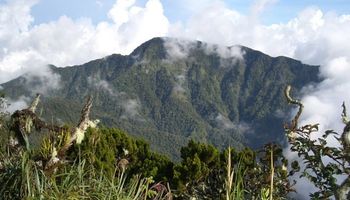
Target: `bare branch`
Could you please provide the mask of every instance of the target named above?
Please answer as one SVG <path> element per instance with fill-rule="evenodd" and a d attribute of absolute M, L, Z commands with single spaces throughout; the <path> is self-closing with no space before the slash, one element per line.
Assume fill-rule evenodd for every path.
<path fill-rule="evenodd" d="M 345 200 L 349 199 L 350 191 L 350 177 L 348 176 L 343 182 L 337 190 L 335 196 L 337 200 Z"/>
<path fill-rule="evenodd" d="M 343 102 L 342 107 L 343 108 L 342 115 L 342 120 L 345 125 L 341 138 L 341 142 L 343 146 L 345 157 L 346 161 L 347 160 L 349 164 L 350 162 L 350 121 L 347 116 L 346 105 L 345 107 L 345 102 Z"/>
<path fill-rule="evenodd" d="M 341 142 L 343 146 L 344 152 L 346 156 L 346 160 L 350 163 L 350 122 L 348 122 L 344 128 L 341 138 Z"/>
<path fill-rule="evenodd" d="M 328 131 L 321 137 L 316 140 L 312 140 L 310 137 L 311 133 L 318 132 L 318 124 L 312 125 L 309 124 L 298 128 L 298 121 L 303 110 L 303 105 L 300 101 L 293 99 L 290 95 L 291 86 L 287 86 L 285 90 L 285 95 L 288 103 L 299 106 L 298 112 L 293 119 L 291 125 L 285 129 L 290 143 L 292 145 L 291 150 L 297 152 L 299 156 L 303 158 L 304 162 L 307 164 L 304 170 L 305 175 L 301 175 L 307 178 L 320 190 L 311 195 L 318 198 L 328 198 L 334 195 L 335 199 L 340 200 L 345 200 L 350 198 L 350 180 L 348 168 L 350 161 L 350 121 L 347 115 L 345 103 L 341 104 L 343 109 L 341 116 L 342 120 L 345 125 L 341 138 L 337 138 L 344 147 L 331 147 L 327 145 L 327 137 L 335 132 L 331 131 Z M 337 183 L 334 175 L 339 175 L 341 174 L 346 175 L 346 179 L 340 184 Z M 323 159 L 326 155 L 333 160 L 330 164 L 325 164 Z M 290 135 L 297 135 L 294 138 Z M 329 175 L 329 173 L 335 173 L 333 175 Z"/>
<path fill-rule="evenodd" d="M 343 102 L 342 106 L 343 110 L 341 115 L 343 123 L 346 124 L 348 124 L 350 121 L 348 117 L 347 116 L 347 112 L 345 102 Z"/>
<path fill-rule="evenodd" d="M 35 113 L 37 106 L 40 100 L 40 94 L 36 94 L 36 96 L 32 103 L 31 104 L 29 108 L 28 106 L 28 110 L 34 113 Z"/>
<path fill-rule="evenodd" d="M 84 133 L 91 123 L 90 124 L 89 116 L 92 104 L 92 98 L 93 97 L 89 96 L 87 102 L 84 106 L 81 113 L 81 118 L 76 128 L 72 130 L 71 134 L 68 140 L 65 144 L 65 145 L 58 149 L 57 158 L 56 156 L 52 157 L 48 163 L 51 163 L 50 166 L 46 166 L 46 168 L 55 167 L 55 164 L 63 159 L 67 150 L 75 143 L 80 143 L 84 136 Z M 55 160 L 58 162 L 53 162 L 51 161 Z"/>
<path fill-rule="evenodd" d="M 289 130 L 294 131 L 298 128 L 298 121 L 302 113 L 304 105 L 298 100 L 294 99 L 290 96 L 291 87 L 289 84 L 285 89 L 284 94 L 285 92 L 285 96 L 288 102 L 288 103 L 293 104 L 299 106 L 299 109 L 297 113 L 293 119 L 291 124 L 290 127 L 288 127 Z"/>
<path fill-rule="evenodd" d="M 81 113 L 81 117 L 79 122 L 77 126 L 77 128 L 82 129 L 84 129 L 88 124 L 89 120 L 89 116 L 92 104 L 92 96 L 89 96 L 87 102 L 83 108 Z"/>

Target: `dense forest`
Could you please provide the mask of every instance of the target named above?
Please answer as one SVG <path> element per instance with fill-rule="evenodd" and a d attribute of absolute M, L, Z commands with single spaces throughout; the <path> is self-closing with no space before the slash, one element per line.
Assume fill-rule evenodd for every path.
<path fill-rule="evenodd" d="M 100 120 L 103 125 L 110 127 L 117 127 L 126 131 L 131 135 L 148 141 L 152 149 L 165 154 L 174 160 L 181 161 L 180 148 L 191 139 L 212 144 L 222 150 L 230 145 L 240 148 L 247 146 L 257 149 L 269 142 L 284 143 L 283 124 L 290 110 L 282 93 L 287 84 L 293 84 L 297 96 L 301 96 L 302 88 L 307 85 L 319 83 L 319 66 L 307 65 L 297 60 L 282 56 L 273 57 L 247 47 L 239 46 L 226 47 L 198 41 L 182 41 L 175 38 L 154 38 L 138 46 L 130 55 L 123 55 L 115 54 L 80 65 L 67 67 L 59 66 L 52 66 L 48 69 L 50 76 L 44 77 L 26 74 L 1 85 L 9 98 L 16 100 L 23 96 L 32 98 L 36 92 L 46 93 L 41 98 L 42 117 L 47 120 L 74 124 L 79 115 L 81 103 L 86 95 L 90 94 L 94 96 L 94 105 L 91 113 L 92 117 Z M 188 50 L 188 55 L 179 58 L 173 55 L 173 51 L 182 51 Z M 234 55 L 236 50 L 242 54 L 241 59 Z M 225 57 L 222 52 L 230 55 Z"/>
<path fill-rule="evenodd" d="M 181 148 L 181 160 L 176 162 L 163 155 L 153 152 L 145 141 L 131 136 L 121 129 L 104 127 L 95 120 L 90 120 L 90 111 L 93 104 L 93 98 L 89 97 L 82 109 L 81 115 L 76 126 L 50 124 L 42 120 L 36 113 L 36 108 L 40 102 L 40 94 L 36 97 L 28 108 L 16 111 L 11 115 L 5 112 L 6 104 L 6 98 L 2 93 L 1 100 L 0 131 L 1 136 L 0 173 L 0 199 L 160 199 L 168 200 L 173 199 L 286 199 L 292 198 L 291 194 L 297 192 L 292 188 L 295 183 L 290 177 L 301 171 L 301 176 L 306 178 L 319 189 L 309 196 L 313 199 L 349 199 L 350 193 L 349 160 L 350 144 L 349 138 L 350 130 L 350 121 L 347 116 L 345 104 L 343 104 L 342 118 L 345 125 L 344 132 L 340 134 L 330 130 L 317 140 L 310 139 L 311 135 L 318 132 L 318 124 L 299 126 L 298 120 L 303 110 L 303 103 L 290 97 L 290 86 L 285 89 L 285 96 L 289 103 L 299 107 L 299 111 L 290 123 L 285 124 L 285 132 L 292 149 L 302 158 L 302 164 L 297 161 L 288 161 L 283 155 L 282 149 L 279 145 L 271 143 L 264 145 L 262 149 L 255 151 L 249 148 L 237 149 L 230 147 L 222 151 L 211 145 L 190 140 L 187 145 Z M 332 147 L 327 144 L 327 138 L 335 135 L 339 143 L 339 147 Z M 332 162 L 324 163 L 324 157 L 332 158 Z M 337 181 L 336 175 L 344 177 L 343 181 Z"/>

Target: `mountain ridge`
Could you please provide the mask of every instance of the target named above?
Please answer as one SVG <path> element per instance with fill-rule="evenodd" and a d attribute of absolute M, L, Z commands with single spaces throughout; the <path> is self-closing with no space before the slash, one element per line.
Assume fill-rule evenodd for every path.
<path fill-rule="evenodd" d="M 93 117 L 98 118 L 107 126 L 117 126 L 126 130 L 135 136 L 144 138 L 149 141 L 154 149 L 165 152 L 178 160 L 180 146 L 184 146 L 189 138 L 211 143 L 219 147 L 224 147 L 231 145 L 240 148 L 247 144 L 256 148 L 269 141 L 283 142 L 283 133 L 282 124 L 288 112 L 287 104 L 283 96 L 283 89 L 287 84 L 291 84 L 298 90 L 310 83 L 319 82 L 318 71 L 318 66 L 306 65 L 297 60 L 281 56 L 271 57 L 258 51 L 242 46 L 223 47 L 198 41 L 187 41 L 170 38 L 154 38 L 139 46 L 129 55 L 114 54 L 79 65 L 71 66 L 64 68 L 51 67 L 52 72 L 60 76 L 60 82 L 59 87 L 48 91 L 43 97 L 43 117 L 50 119 L 54 116 L 58 120 L 73 122 L 79 114 L 80 104 L 87 94 L 94 95 Z M 22 95 L 29 96 L 34 93 L 30 89 L 35 87 L 36 82 L 32 84 L 26 78 L 20 77 L 2 85 L 4 92 L 13 99 Z"/>

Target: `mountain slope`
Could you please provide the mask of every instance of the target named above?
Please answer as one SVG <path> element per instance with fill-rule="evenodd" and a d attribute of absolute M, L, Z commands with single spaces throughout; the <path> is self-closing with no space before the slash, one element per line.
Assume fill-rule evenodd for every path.
<path fill-rule="evenodd" d="M 180 146 L 184 146 L 189 138 L 211 143 L 219 147 L 224 147 L 229 145 L 240 147 L 247 144 L 253 147 L 258 147 L 269 141 L 283 142 L 283 131 L 282 126 L 288 110 L 282 91 L 287 84 L 292 84 L 298 91 L 307 84 L 320 81 L 317 76 L 318 72 L 318 66 L 304 65 L 299 61 L 284 57 L 278 57 L 274 58 L 257 51 L 242 46 L 222 47 L 195 41 L 185 41 L 169 38 L 154 38 L 140 46 L 127 56 L 118 55 L 114 54 L 105 58 L 92 61 L 82 65 L 62 68 L 50 67 L 55 78 L 59 77 L 59 87 L 38 91 L 45 91 L 43 102 L 43 117 L 49 119 L 67 121 L 74 123 L 77 119 L 83 99 L 90 94 L 94 95 L 93 117 L 101 119 L 105 126 L 118 126 L 137 136 L 147 139 L 156 150 L 164 152 L 178 158 Z M 12 98 L 17 98 L 22 95 L 31 96 L 36 89 L 51 85 L 52 74 L 45 79 L 34 76 L 24 76 L 2 85 L 6 94 Z"/>

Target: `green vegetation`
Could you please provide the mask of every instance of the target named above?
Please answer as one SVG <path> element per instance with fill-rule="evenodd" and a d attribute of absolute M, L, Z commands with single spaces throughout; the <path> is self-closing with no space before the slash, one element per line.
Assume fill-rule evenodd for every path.
<path fill-rule="evenodd" d="M 91 105 L 91 98 L 89 98 L 87 104 L 83 107 L 81 120 L 76 128 L 63 127 L 59 127 L 53 124 L 49 125 L 37 118 L 35 113 L 36 107 L 39 101 L 38 95 L 29 108 L 17 111 L 9 117 L 8 114 L 1 111 L 3 117 L 0 122 L 2 126 L 1 133 L 2 138 L 0 146 L 4 147 L 0 153 L 0 183 L 2 187 L 0 190 L 0 199 L 117 199 L 123 200 L 158 199 L 158 200 L 171 198 L 171 194 L 166 186 L 160 183 L 155 184 L 152 178 L 145 178 L 139 173 L 133 175 L 127 176 L 125 170 L 117 167 L 102 150 L 100 154 L 96 151 L 98 159 L 94 162 L 92 155 L 87 153 L 94 151 L 95 147 L 87 148 L 84 144 L 80 144 L 80 129 L 85 132 L 86 128 L 85 123 L 92 125 L 88 119 Z M 110 129 L 108 133 L 101 131 L 106 135 L 110 133 L 118 140 L 118 145 L 122 145 L 131 149 L 129 144 L 139 147 L 138 153 L 143 156 L 148 155 L 152 156 L 147 145 L 141 146 L 142 142 L 130 143 L 131 139 L 119 130 Z M 30 134 L 44 134 L 40 145 L 36 146 L 30 139 Z M 91 129 L 87 132 L 90 133 L 88 142 L 92 142 L 94 138 L 92 134 L 99 129 Z M 112 147 L 96 141 L 97 146 L 102 145 L 101 149 L 106 150 Z M 114 165 L 112 171 L 106 167 L 109 164 Z M 4 106 L 3 98 L 0 97 L 2 109 Z M 101 139 L 108 140 L 112 137 Z M 155 158 L 154 162 L 159 161 Z"/>
<path fill-rule="evenodd" d="M 0 159 L 1 166 L 0 181 L 4 186 L 0 192 L 0 197 L 4 199 L 80 199 L 84 198 L 95 199 L 168 199 L 172 196 L 177 199 L 185 199 L 193 197 L 209 199 L 221 199 L 225 197 L 225 176 L 228 171 L 234 171 L 231 182 L 232 194 L 237 197 L 259 199 L 262 191 L 270 185 L 268 181 L 257 184 L 251 181 L 253 176 L 258 179 L 265 178 L 264 174 L 269 170 L 268 162 L 258 161 L 258 156 L 251 150 L 247 148 L 242 151 L 238 152 L 231 148 L 227 151 L 221 152 L 213 146 L 196 142 L 192 140 L 181 151 L 182 163 L 174 163 L 166 157 L 151 151 L 149 145 L 142 140 L 129 137 L 126 133 L 118 129 L 104 128 L 87 128 L 82 144 L 75 140 L 76 145 L 70 143 L 71 139 L 75 137 L 76 129 L 67 127 L 58 127 L 54 125 L 49 126 L 35 116 L 34 112 L 38 101 L 37 97 L 29 108 L 14 113 L 8 123 L 7 134 L 8 142 L 3 144 L 6 148 L 1 154 Z M 33 145 L 29 139 L 30 134 L 38 134 L 48 128 L 50 133 L 43 137 L 40 146 Z M 83 109 L 81 123 L 88 116 L 91 103 L 90 99 Z M 174 193 L 170 193 L 167 184 Z M 272 168 L 280 169 L 277 165 Z M 231 159 L 229 164 L 227 158 Z M 276 174 L 277 178 L 281 177 Z"/>
<path fill-rule="evenodd" d="M 168 59 L 167 51 L 163 38 L 155 38 L 141 45 L 130 56 L 113 55 L 78 66 L 59 68 L 51 66 L 53 72 L 61 79 L 59 88 L 48 91 L 42 99 L 43 110 L 42 117 L 48 121 L 59 121 L 75 125 L 75 121 L 79 116 L 79 109 L 84 96 L 91 93 L 94 97 L 93 117 L 99 119 L 106 127 L 117 127 L 139 138 L 143 138 L 151 145 L 152 149 L 170 156 L 173 161 L 181 162 L 180 149 L 191 139 L 211 144 L 222 150 L 230 145 L 240 149 L 247 145 L 253 148 L 258 149 L 266 143 L 283 141 L 284 136 L 283 131 L 284 113 L 288 113 L 288 107 L 283 95 L 283 88 L 288 84 L 294 85 L 298 91 L 304 86 L 313 82 L 318 82 L 318 67 L 305 65 L 298 61 L 284 57 L 278 57 L 274 58 L 257 51 L 242 46 L 244 53 L 242 60 L 221 57 L 217 53 L 206 50 L 207 44 L 193 41 L 194 45 L 188 52 L 188 57 L 181 59 Z M 2 85 L 7 95 L 12 99 L 16 99 L 22 95 L 27 96 L 33 96 L 32 89 L 37 87 L 38 80 L 34 81 L 21 77 Z"/>
<path fill-rule="evenodd" d="M 54 125 L 48 126 L 36 116 L 35 112 L 38 96 L 28 108 L 16 112 L 10 117 L 7 113 L 1 112 L 1 136 L 5 139 L 1 141 L 2 150 L 0 156 L 0 184 L 4 187 L 0 188 L 0 199 L 119 199 L 123 200 L 140 199 L 166 200 L 177 199 L 224 199 L 228 200 L 239 199 L 278 199 L 288 199 L 288 195 L 292 192 L 294 183 L 290 183 L 289 178 L 301 169 L 297 161 L 291 162 L 291 170 L 287 171 L 288 161 L 283 156 L 281 147 L 272 143 L 265 145 L 260 151 L 254 151 L 248 148 L 237 150 L 231 147 L 221 151 L 212 145 L 190 140 L 187 146 L 181 147 L 181 162 L 175 163 L 165 156 L 151 151 L 149 146 L 145 141 L 131 137 L 125 132 L 119 129 L 101 127 L 84 129 L 84 138 L 82 144 L 75 135 L 81 124 L 85 123 L 91 124 L 88 119 L 91 102 L 91 98 L 83 108 L 81 120 L 76 128 L 67 126 L 61 127 Z M 291 150 L 300 154 L 307 165 L 302 175 L 320 190 L 310 195 L 312 199 L 322 199 L 334 197 L 338 200 L 348 199 L 350 194 L 349 177 L 349 122 L 344 105 L 342 117 L 345 125 L 343 134 L 338 139 L 342 147 L 331 147 L 327 145 L 326 137 L 337 134 L 329 130 L 317 141 L 311 140 L 310 135 L 317 130 L 317 125 L 309 125 L 298 127 L 298 119 L 302 111 L 302 104 L 290 97 L 289 92 L 285 92 L 290 103 L 299 105 L 300 109 L 291 124 L 285 127 L 289 141 L 292 146 Z M 37 134 L 46 129 L 50 131 L 48 135 L 44 136 L 39 146 L 34 145 L 28 136 L 32 134 Z M 336 174 L 345 176 L 345 180 L 339 184 L 335 178 Z M 326 155 L 335 162 L 325 164 L 323 159 Z M 4 101 L 2 97 L 0 107 L 4 107 Z M 20 139 L 24 139 L 24 144 L 20 143 Z"/>
<path fill-rule="evenodd" d="M 118 172 L 113 176 L 107 176 L 102 171 L 98 171 L 93 167 L 86 164 L 85 159 L 61 168 L 56 172 L 49 176 L 34 162 L 28 152 L 24 152 L 19 158 L 12 155 L 2 155 L 1 160 L 3 163 L 0 178 L 0 182 L 2 186 L 0 193 L 0 198 L 3 199 L 84 199 L 107 199 L 134 200 L 143 199 L 143 195 L 157 196 L 149 190 L 149 185 L 154 182 L 150 179 L 144 179 L 139 177 L 135 177 L 126 184 L 126 178 L 124 173 Z M 11 160 L 7 160 L 10 156 Z"/>
<path fill-rule="evenodd" d="M 169 183 L 172 191 L 176 199 L 187 199 L 194 197 L 208 199 L 224 199 L 226 190 L 224 186 L 226 180 L 228 151 L 229 151 L 232 158 L 231 170 L 236 171 L 233 175 L 232 192 L 236 197 L 239 193 L 242 199 L 260 199 L 263 191 L 269 195 L 270 182 L 267 177 L 271 171 L 270 160 L 270 146 L 268 146 L 258 154 L 248 148 L 241 151 L 236 151 L 232 148 L 222 152 L 213 146 L 197 142 L 190 140 L 188 144 L 181 149 L 181 155 L 182 161 L 179 163 L 173 163 L 166 157 L 151 151 L 149 147 L 144 141 L 130 138 L 126 133 L 118 129 L 102 128 L 98 129 L 88 129 L 86 138 L 79 148 L 76 146 L 71 155 L 75 155 L 79 151 L 86 160 L 98 170 L 102 170 L 107 174 L 113 172 L 116 168 L 121 160 L 128 159 L 128 165 L 125 171 L 126 174 L 142 174 L 143 177 L 151 177 L 155 182 Z M 274 158 L 275 189 L 273 193 L 277 199 L 283 199 L 290 190 L 286 172 L 282 164 L 285 160 L 282 155 L 281 149 L 277 146 L 273 145 Z"/>
<path fill-rule="evenodd" d="M 152 177 L 158 181 L 164 181 L 168 182 L 172 175 L 173 163 L 165 156 L 151 151 L 149 146 L 145 141 L 138 139 L 134 139 L 130 137 L 122 130 L 114 128 L 101 128 L 97 129 L 88 129 L 86 133 L 86 138 L 80 146 L 76 146 L 70 154 L 70 157 L 74 158 L 80 152 L 83 158 L 87 159 L 89 163 L 94 165 L 96 169 L 104 171 L 106 173 L 111 175 L 115 173 L 115 169 L 122 160 L 128 160 L 128 165 L 126 173 L 131 174 L 141 174 L 145 177 Z"/>

